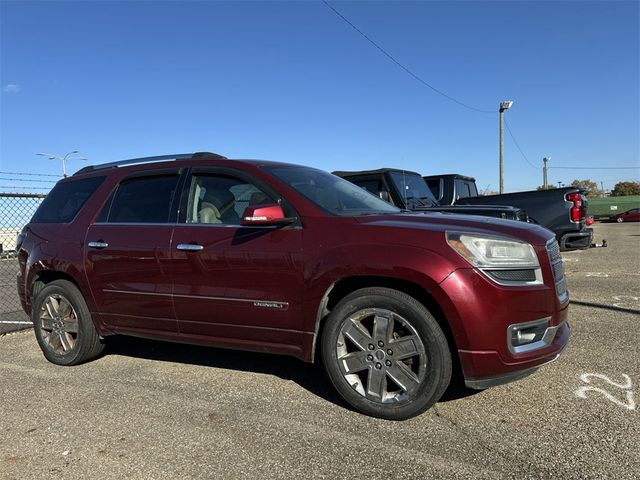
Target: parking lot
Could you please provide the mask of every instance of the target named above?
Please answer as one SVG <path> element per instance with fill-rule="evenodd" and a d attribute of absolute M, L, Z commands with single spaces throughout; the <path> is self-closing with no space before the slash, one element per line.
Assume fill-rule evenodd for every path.
<path fill-rule="evenodd" d="M 451 394 L 422 416 L 401 423 L 368 418 L 349 409 L 333 391 L 317 368 L 289 358 L 122 338 L 110 340 L 106 356 L 85 365 L 63 368 L 45 361 L 29 329 L 0 336 L 0 436 L 0 478 L 180 478 L 552 478 L 601 478 L 630 479 L 640 477 L 640 272 L 640 223 L 632 224 L 595 224 L 596 242 L 606 239 L 610 246 L 563 254 L 571 293 L 572 342 L 560 359 L 522 381 L 473 394 Z"/>

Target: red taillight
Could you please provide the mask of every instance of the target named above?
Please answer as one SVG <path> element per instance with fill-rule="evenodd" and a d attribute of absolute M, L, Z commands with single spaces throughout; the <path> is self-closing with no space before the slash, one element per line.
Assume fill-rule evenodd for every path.
<path fill-rule="evenodd" d="M 567 193 L 566 196 L 566 200 L 573 203 L 570 213 L 571 221 L 576 222 L 580 222 L 583 217 L 582 198 L 580 193 Z"/>

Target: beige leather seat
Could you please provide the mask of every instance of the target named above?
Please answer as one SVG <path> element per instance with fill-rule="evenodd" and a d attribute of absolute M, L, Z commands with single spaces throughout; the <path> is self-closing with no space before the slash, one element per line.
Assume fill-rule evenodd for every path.
<path fill-rule="evenodd" d="M 219 211 L 216 206 L 208 202 L 201 202 L 199 211 L 198 212 L 198 223 L 207 224 L 217 224 L 221 223 L 221 216 Z"/>

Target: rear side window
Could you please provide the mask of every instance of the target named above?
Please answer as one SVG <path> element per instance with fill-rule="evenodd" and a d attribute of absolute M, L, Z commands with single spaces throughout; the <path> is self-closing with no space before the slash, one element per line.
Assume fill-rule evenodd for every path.
<path fill-rule="evenodd" d="M 31 221 L 33 223 L 68 223 L 72 221 L 85 203 L 96 189 L 101 185 L 105 178 L 104 176 L 76 180 L 64 181 L 57 184 L 48 195 L 35 213 Z"/>
<path fill-rule="evenodd" d="M 179 178 L 177 175 L 160 175 L 134 178 L 123 181 L 118 187 L 112 198 L 105 206 L 98 219 L 110 223 L 169 223 L 171 205 L 175 196 Z"/>

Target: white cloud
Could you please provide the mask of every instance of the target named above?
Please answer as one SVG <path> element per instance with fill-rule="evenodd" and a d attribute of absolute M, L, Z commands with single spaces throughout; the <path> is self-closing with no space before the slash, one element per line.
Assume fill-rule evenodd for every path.
<path fill-rule="evenodd" d="M 21 88 L 20 85 L 16 84 L 8 84 L 4 86 L 3 91 L 9 93 L 16 93 L 20 92 Z"/>

